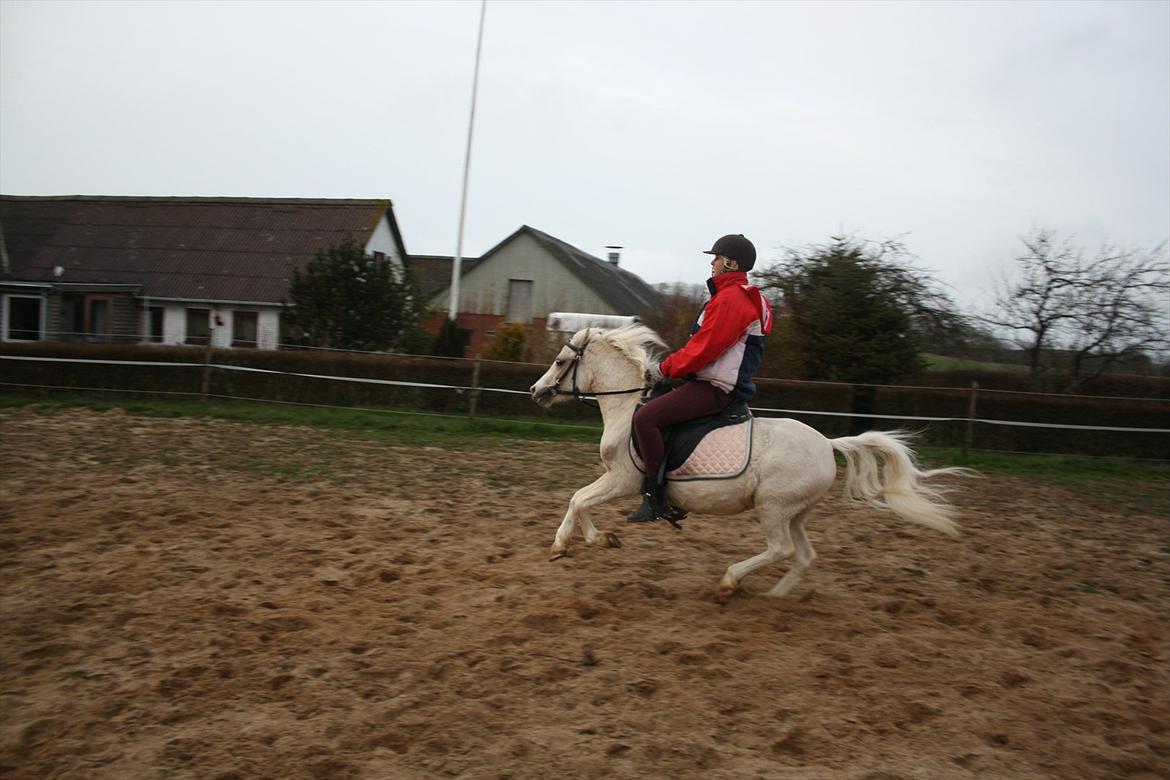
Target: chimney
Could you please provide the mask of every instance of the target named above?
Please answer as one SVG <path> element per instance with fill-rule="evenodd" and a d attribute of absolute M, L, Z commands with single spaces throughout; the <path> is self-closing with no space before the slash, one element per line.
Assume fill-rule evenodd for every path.
<path fill-rule="evenodd" d="M 611 245 L 607 245 L 606 248 L 608 251 L 608 262 L 614 266 L 618 266 L 620 261 L 620 250 L 624 248 L 623 246 Z"/>

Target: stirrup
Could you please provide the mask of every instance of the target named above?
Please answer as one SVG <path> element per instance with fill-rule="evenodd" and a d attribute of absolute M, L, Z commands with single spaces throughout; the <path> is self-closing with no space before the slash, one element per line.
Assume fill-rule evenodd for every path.
<path fill-rule="evenodd" d="M 662 519 L 667 521 L 671 526 L 677 530 L 682 530 L 680 521 L 687 518 L 688 514 L 686 511 L 672 506 L 664 501 L 662 506 L 657 513 L 657 519 Z"/>

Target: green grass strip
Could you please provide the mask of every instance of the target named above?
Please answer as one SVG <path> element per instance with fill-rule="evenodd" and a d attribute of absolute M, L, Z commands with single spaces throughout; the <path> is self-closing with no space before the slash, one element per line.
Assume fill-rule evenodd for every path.
<path fill-rule="evenodd" d="M 495 416 L 470 419 L 464 414 L 444 414 L 415 409 L 363 409 L 281 402 L 216 399 L 204 403 L 194 400 L 109 398 L 74 395 L 38 396 L 0 393 L 0 410 L 25 409 L 34 414 L 60 414 L 77 407 L 100 411 L 119 409 L 133 415 L 170 418 L 178 417 L 211 418 L 259 424 L 301 425 L 361 433 L 404 444 L 454 447 L 474 445 L 478 439 L 546 440 L 597 443 L 602 433 L 601 420 L 565 421 L 535 416 Z M 1170 462 L 1069 455 L 1006 453 L 974 450 L 964 455 L 960 449 L 922 446 L 915 448 L 926 467 L 964 466 L 980 472 L 1042 477 L 1061 482 L 1108 480 L 1170 481 Z"/>

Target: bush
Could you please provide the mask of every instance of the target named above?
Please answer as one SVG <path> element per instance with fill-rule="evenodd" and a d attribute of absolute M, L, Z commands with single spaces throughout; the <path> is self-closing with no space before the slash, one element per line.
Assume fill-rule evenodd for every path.
<path fill-rule="evenodd" d="M 528 328 L 522 324 L 509 324 L 499 329 L 484 353 L 484 358 L 489 360 L 523 362 L 528 362 L 531 358 L 531 351 L 527 347 Z"/>

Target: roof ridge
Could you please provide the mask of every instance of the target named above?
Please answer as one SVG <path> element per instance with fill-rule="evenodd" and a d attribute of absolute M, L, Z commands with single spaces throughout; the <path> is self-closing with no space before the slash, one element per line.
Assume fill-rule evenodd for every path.
<path fill-rule="evenodd" d="M 535 237 L 546 239 L 558 246 L 578 253 L 605 266 L 613 266 L 613 264 L 591 254 L 565 241 L 538 229 L 528 225 L 523 225 L 523 227 L 535 235 Z"/>
<path fill-rule="evenodd" d="M 636 274 L 615 264 L 594 256 L 562 240 L 525 224 L 518 232 L 528 231 L 532 238 L 563 263 L 585 284 L 605 299 L 611 297 L 603 285 L 614 285 L 622 290 L 641 305 L 649 303 L 646 297 L 656 295 L 655 291 Z M 592 272 L 585 269 L 591 266 Z M 594 274 L 601 274 L 600 279 Z"/>
<path fill-rule="evenodd" d="M 191 203 L 321 205 L 369 205 L 392 204 L 391 198 L 310 198 L 276 197 L 222 196 L 121 196 L 99 195 L 22 195 L 0 194 L 0 199 L 11 201 L 32 200 L 39 201 L 110 202 Z"/>

